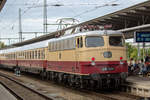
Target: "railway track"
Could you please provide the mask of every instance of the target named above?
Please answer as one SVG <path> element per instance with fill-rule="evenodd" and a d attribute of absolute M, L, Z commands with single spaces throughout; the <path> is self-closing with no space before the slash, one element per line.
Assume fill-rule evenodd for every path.
<path fill-rule="evenodd" d="M 26 86 L 20 82 L 19 82 L 11 77 L 5 74 L 1 73 L 0 74 L 0 84 L 2 84 L 7 90 L 11 92 L 11 94 L 15 96 L 17 99 L 18 100 L 54 100 L 51 98 L 47 97 L 47 96 L 40 93 L 39 92 L 32 89 Z"/>
<path fill-rule="evenodd" d="M 99 100 L 99 98 L 103 98 L 105 100 L 140 100 L 141 97 L 132 95 L 130 94 L 118 91 L 95 91 L 97 92 L 85 90 L 79 90 L 82 92 L 86 93 L 88 96 L 93 98 L 93 100 Z"/>
<path fill-rule="evenodd" d="M 60 95 L 67 100 L 140 100 L 140 97 L 131 95 L 129 94 L 117 91 L 105 92 L 98 91 L 96 92 L 88 90 L 74 89 L 69 87 L 69 89 L 66 85 L 65 87 L 57 84 L 51 84 L 48 80 L 46 84 L 46 85 L 50 85 L 56 88 L 53 89 L 51 90 L 56 90 L 58 89 L 57 88 L 61 88 L 62 91 L 61 92 L 65 94 L 66 95 Z M 34 80 L 34 79 L 40 83 L 45 84 L 43 81 L 44 80 L 41 80 L 36 77 L 31 76 L 27 75 L 26 77 L 31 79 Z M 17 79 L 12 77 L 10 75 L 8 76 L 5 74 L 3 75 L 3 72 L 2 74 L 0 70 L 0 77 L 1 75 L 9 77 L 10 78 Z M 78 96 L 83 96 L 80 98 L 76 96 Z M 44 91 L 48 91 L 48 88 L 46 87 L 47 90 Z M 51 93 L 53 92 L 51 91 L 50 91 Z M 21 80 L 20 78 L 19 81 Z M 74 94 L 76 95 L 71 95 Z M 35 99 L 38 100 L 40 99 Z M 34 82 L 33 84 L 35 84 Z M 50 98 L 49 100 L 51 100 Z M 58 90 L 59 91 L 61 90 Z"/>

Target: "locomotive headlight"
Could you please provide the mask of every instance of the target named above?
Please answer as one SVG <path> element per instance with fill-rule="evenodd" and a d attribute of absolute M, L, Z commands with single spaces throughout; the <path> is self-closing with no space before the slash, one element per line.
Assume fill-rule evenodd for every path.
<path fill-rule="evenodd" d="M 112 52 L 108 51 L 107 51 L 103 53 L 104 58 L 111 58 L 112 56 Z"/>
<path fill-rule="evenodd" d="M 92 57 L 91 60 L 91 65 L 94 66 L 95 66 L 95 57 Z"/>
<path fill-rule="evenodd" d="M 120 60 L 120 64 L 124 64 L 123 61 L 123 57 L 121 55 Z"/>

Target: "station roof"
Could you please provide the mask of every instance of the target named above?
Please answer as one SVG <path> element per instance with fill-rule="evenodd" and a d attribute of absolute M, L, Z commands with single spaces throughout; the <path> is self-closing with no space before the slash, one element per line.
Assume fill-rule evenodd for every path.
<path fill-rule="evenodd" d="M 0 11 L 1 11 L 5 4 L 7 0 L 0 0 Z"/>
<path fill-rule="evenodd" d="M 134 31 L 139 30 L 148 30 L 150 27 L 150 0 L 149 0 L 142 3 L 132 6 L 128 8 L 122 9 L 122 10 L 111 13 L 97 18 L 84 22 L 62 30 L 50 33 L 39 37 L 24 41 L 20 43 L 13 44 L 13 46 L 19 46 L 44 40 L 54 37 L 59 33 L 63 31 L 64 31 L 81 26 L 86 25 L 107 25 L 111 24 L 112 26 L 111 30 L 112 29 L 115 30 L 119 30 L 124 33 L 126 38 L 130 38 L 134 36 L 133 35 Z"/>

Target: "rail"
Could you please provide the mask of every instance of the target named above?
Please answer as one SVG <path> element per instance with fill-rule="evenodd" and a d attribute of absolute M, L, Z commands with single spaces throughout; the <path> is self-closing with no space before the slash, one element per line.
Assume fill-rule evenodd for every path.
<path fill-rule="evenodd" d="M 28 90 L 42 97 L 43 98 L 45 99 L 43 100 L 53 100 L 53 99 L 43 94 L 42 94 L 39 92 L 31 88 L 16 80 L 11 78 L 12 77 L 5 75 L 7 74 L 0 73 L 0 77 L 2 77 L 9 80 L 10 81 L 11 81 L 15 83 Z M 0 80 L 1 82 L 0 83 L 14 95 L 17 99 L 21 100 L 25 100 L 25 99 L 17 94 L 14 90 L 10 88 L 6 85 L 4 84 L 7 84 L 1 81 L 3 80 Z"/>

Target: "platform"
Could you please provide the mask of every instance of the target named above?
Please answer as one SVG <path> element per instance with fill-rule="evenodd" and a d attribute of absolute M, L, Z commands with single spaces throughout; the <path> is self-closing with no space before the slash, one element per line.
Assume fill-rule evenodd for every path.
<path fill-rule="evenodd" d="M 137 76 L 131 76 L 127 78 L 127 83 L 122 86 L 122 91 L 125 91 L 132 94 L 139 96 L 146 97 L 150 97 L 150 78 L 143 77 Z"/>
<path fill-rule="evenodd" d="M 8 91 L 6 90 L 8 89 L 5 89 L 0 83 L 0 100 L 18 100 Z"/>

